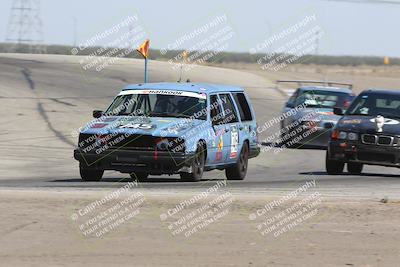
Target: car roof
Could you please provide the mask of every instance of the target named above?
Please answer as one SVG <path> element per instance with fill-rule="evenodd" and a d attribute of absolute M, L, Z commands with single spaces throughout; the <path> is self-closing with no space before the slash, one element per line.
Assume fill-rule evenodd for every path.
<path fill-rule="evenodd" d="M 367 89 L 361 92 L 361 94 L 367 93 L 372 94 L 387 94 L 396 95 L 400 95 L 400 90 L 398 89 L 378 89 L 375 88 L 371 89 Z"/>
<path fill-rule="evenodd" d="M 351 94 L 352 92 L 352 90 L 347 88 L 339 87 L 318 86 L 302 86 L 298 88 L 300 89 L 298 90 L 307 91 L 315 90 L 324 91 L 335 92 Z"/>
<path fill-rule="evenodd" d="M 233 92 L 231 91 L 243 92 L 244 90 L 243 88 L 235 86 L 219 84 L 200 83 L 182 82 L 183 83 L 176 82 L 172 83 L 168 82 L 161 82 L 159 83 L 147 83 L 131 84 L 124 87 L 123 90 L 141 90 L 145 89 L 158 90 L 173 90 L 193 92 L 209 93 L 224 92 Z"/>

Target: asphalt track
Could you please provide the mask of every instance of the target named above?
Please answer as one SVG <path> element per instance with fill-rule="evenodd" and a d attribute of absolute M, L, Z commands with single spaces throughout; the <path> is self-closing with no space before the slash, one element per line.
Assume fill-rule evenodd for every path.
<path fill-rule="evenodd" d="M 111 66 L 99 72 L 92 70 L 83 71 L 79 63 L 80 57 L 71 56 L 0 54 L 0 105 L 1 109 L 0 124 L 0 188 L 11 190 L 15 189 L 74 190 L 103 190 L 120 187 L 128 181 L 127 176 L 116 172 L 106 172 L 102 182 L 81 182 L 78 170 L 78 164 L 71 155 L 77 140 L 73 133 L 86 122 L 91 119 L 91 110 L 104 108 L 125 84 L 143 82 L 143 61 L 133 59 L 121 59 Z M 262 193 L 269 195 L 280 195 L 294 189 L 306 181 L 315 179 L 317 183 L 317 190 L 326 197 L 340 197 L 380 199 L 386 197 L 400 199 L 400 173 L 398 169 L 391 168 L 367 166 L 361 176 L 346 175 L 332 176 L 325 173 L 325 152 L 319 150 L 297 149 L 287 149 L 280 151 L 269 151 L 250 161 L 248 175 L 244 181 L 228 182 L 231 191 L 245 194 Z M 224 83 L 244 86 L 249 94 L 256 111 L 259 126 L 279 114 L 286 98 L 285 93 L 274 89 L 273 79 L 278 77 L 261 72 L 253 72 L 202 66 L 198 66 L 182 76 L 194 82 Z M 150 191 L 161 192 L 177 192 L 199 190 L 210 186 L 218 179 L 224 179 L 224 172 L 214 171 L 206 174 L 203 181 L 196 183 L 181 183 L 176 176 L 151 177 L 151 181 L 140 185 Z M 178 80 L 178 73 L 166 62 L 150 61 L 150 82 L 173 81 Z M 262 134 L 260 140 L 279 129 L 276 127 Z"/>

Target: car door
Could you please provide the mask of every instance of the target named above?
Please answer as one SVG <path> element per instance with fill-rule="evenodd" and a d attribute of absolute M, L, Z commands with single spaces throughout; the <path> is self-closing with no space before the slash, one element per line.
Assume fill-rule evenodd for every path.
<path fill-rule="evenodd" d="M 256 123 L 252 113 L 250 105 L 246 96 L 243 92 L 234 92 L 230 94 L 233 98 L 234 103 L 238 112 L 239 121 L 238 124 L 238 131 L 239 135 L 238 136 L 240 145 L 242 145 L 244 140 L 249 140 L 249 147 L 251 151 L 257 144 L 257 135 L 253 134 L 256 130 Z M 240 153 L 241 146 L 237 149 L 239 149 L 238 153 Z"/>
<path fill-rule="evenodd" d="M 223 111 L 222 102 L 217 94 L 212 94 L 214 95 L 210 95 L 210 117 L 214 134 L 210 143 L 209 147 L 211 147 L 210 151 L 213 152 L 209 154 L 210 163 L 215 164 L 221 164 L 225 163 L 227 150 L 227 144 L 230 140 L 228 134 L 227 127 L 224 123 L 224 119 L 225 115 Z"/>
<path fill-rule="evenodd" d="M 234 103 L 232 97 L 230 93 L 223 93 L 219 94 L 219 98 L 220 97 L 224 115 L 224 118 L 221 124 L 225 132 L 224 135 L 224 162 L 229 163 L 236 162 L 238 154 L 240 153 L 239 149 L 241 146 L 239 136 L 239 120 L 235 104 Z"/>

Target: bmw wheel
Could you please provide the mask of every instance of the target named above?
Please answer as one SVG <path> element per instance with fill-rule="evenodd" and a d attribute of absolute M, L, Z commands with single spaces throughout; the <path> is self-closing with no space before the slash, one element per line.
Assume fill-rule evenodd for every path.
<path fill-rule="evenodd" d="M 83 181 L 99 181 L 101 180 L 104 173 L 104 170 L 91 168 L 84 166 L 82 165 L 84 164 L 80 164 L 80 175 Z"/>
<path fill-rule="evenodd" d="M 351 163 L 347 163 L 347 169 L 349 173 L 354 174 L 361 174 L 363 168 L 363 164 L 359 163 L 354 163 L 355 162 Z"/>
<path fill-rule="evenodd" d="M 340 174 L 343 172 L 344 166 L 344 162 L 336 160 L 330 159 L 327 151 L 326 156 L 326 170 L 328 174 L 333 175 Z"/>
<path fill-rule="evenodd" d="M 149 175 L 148 173 L 140 172 L 134 172 L 130 173 L 130 175 L 131 178 L 140 182 L 143 182 L 148 181 L 148 177 Z"/>

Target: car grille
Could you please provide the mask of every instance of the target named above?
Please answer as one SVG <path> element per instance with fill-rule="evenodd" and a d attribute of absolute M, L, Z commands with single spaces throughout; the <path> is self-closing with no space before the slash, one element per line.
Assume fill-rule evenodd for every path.
<path fill-rule="evenodd" d="M 94 134 L 79 134 L 79 142 L 78 147 L 86 153 L 95 151 L 99 151 L 103 152 L 109 149 L 143 150 L 148 151 L 153 151 L 157 150 L 160 151 L 183 152 L 185 151 L 184 142 L 183 138 L 176 138 L 168 137 L 164 138 L 147 135 L 138 135 L 116 134 L 92 135 Z"/>
<path fill-rule="evenodd" d="M 376 145 L 389 146 L 394 145 L 394 137 L 390 136 L 377 135 L 369 134 L 363 134 L 362 137 L 362 142 L 365 144 L 371 144 Z"/>
<path fill-rule="evenodd" d="M 395 163 L 395 156 L 391 154 L 378 153 L 370 152 L 359 152 L 358 155 L 358 159 L 360 160 L 376 162 L 380 162 Z"/>

